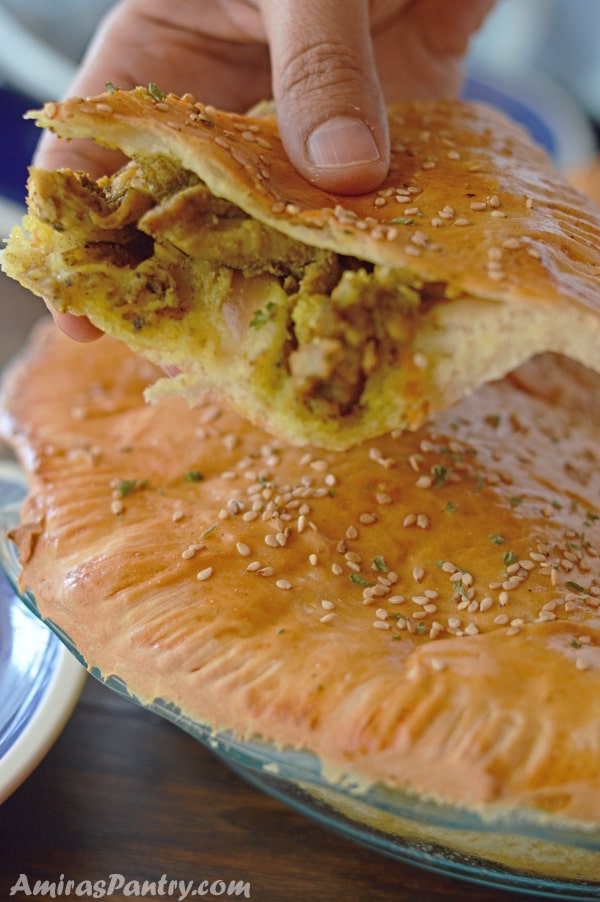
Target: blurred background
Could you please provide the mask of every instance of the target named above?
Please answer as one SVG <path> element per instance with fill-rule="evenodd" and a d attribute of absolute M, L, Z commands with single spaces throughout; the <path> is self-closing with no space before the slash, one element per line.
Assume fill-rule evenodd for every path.
<path fill-rule="evenodd" d="M 495 103 L 528 128 L 535 139 L 549 150 L 560 167 L 568 168 L 590 158 L 595 153 L 595 123 L 600 122 L 600 0 L 499 0 L 479 35 L 471 42 L 465 95 Z M 32 105 L 63 96 L 97 24 L 116 0 L 0 0 L 0 115 L 2 123 L 0 161 L 0 237 L 20 217 L 27 168 L 38 134 L 35 126 L 22 120 L 22 113 Z"/>

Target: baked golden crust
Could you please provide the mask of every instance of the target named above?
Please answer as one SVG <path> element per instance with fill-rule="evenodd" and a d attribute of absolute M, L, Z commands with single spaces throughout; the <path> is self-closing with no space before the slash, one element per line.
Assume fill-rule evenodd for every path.
<path fill-rule="evenodd" d="M 117 674 L 142 702 L 164 699 L 201 724 L 316 752 L 328 774 L 347 774 L 364 785 L 377 781 L 486 813 L 525 811 L 597 824 L 600 807 L 600 722 L 596 715 L 600 683 L 600 515 L 597 423 L 581 414 L 598 390 L 597 378 L 580 369 L 561 371 L 561 361 L 548 357 L 508 380 L 488 385 L 415 434 L 389 435 L 341 454 L 294 447 L 274 440 L 206 396 L 194 411 L 175 397 L 145 406 L 142 393 L 154 369 L 108 337 L 88 347 L 71 342 L 52 328 L 41 330 L 4 381 L 2 429 L 27 468 L 31 489 L 14 537 L 23 558 L 22 587 L 32 589 L 42 614 L 69 635 L 90 665 L 107 677 Z"/>
<path fill-rule="evenodd" d="M 3 269 L 63 310 L 81 313 L 155 362 L 179 366 L 182 376 L 155 386 L 154 396 L 177 391 L 193 397 L 202 386 L 218 390 L 237 411 L 286 440 L 340 449 L 395 428 L 417 428 L 428 416 L 449 406 L 484 381 L 500 377 L 537 352 L 558 351 L 600 371 L 600 212 L 557 175 L 541 150 L 535 149 L 518 128 L 486 107 L 454 101 L 418 102 L 391 109 L 392 165 L 382 189 L 352 198 L 326 194 L 305 181 L 287 162 L 273 114 L 241 116 L 208 108 L 188 96 L 162 95 L 141 89 L 47 104 L 32 116 L 64 138 L 85 136 L 121 149 L 140 166 L 98 187 L 80 175 L 32 172 L 28 237 L 16 229 L 2 257 Z M 232 257 L 215 260 L 205 224 L 212 218 L 214 232 L 227 241 Z M 327 276 L 320 291 L 305 274 L 307 247 Z M 335 285 L 336 260 L 349 258 L 361 273 Z M 205 185 L 220 202 L 205 214 Z M 189 240 L 198 228 L 203 242 Z M 251 242 L 247 223 L 256 226 Z"/>

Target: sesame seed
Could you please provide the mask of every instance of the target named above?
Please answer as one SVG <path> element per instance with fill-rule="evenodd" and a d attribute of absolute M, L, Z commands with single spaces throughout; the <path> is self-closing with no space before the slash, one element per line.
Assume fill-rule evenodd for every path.
<path fill-rule="evenodd" d="M 331 570 L 334 575 L 339 575 L 343 574 L 344 571 L 342 566 L 336 562 L 334 562 L 331 566 Z"/>
<path fill-rule="evenodd" d="M 238 542 L 236 545 L 236 548 L 239 554 L 243 556 L 248 556 L 251 552 L 250 547 L 246 544 L 242 542 Z"/>
<path fill-rule="evenodd" d="M 325 614 L 319 618 L 321 623 L 329 623 L 336 619 L 337 615 L 335 612 L 330 612 L 326 614 Z"/>
<path fill-rule="evenodd" d="M 265 577 L 271 576 L 275 572 L 274 568 L 269 566 L 264 566 L 266 567 L 262 567 L 256 571 L 258 575 Z"/>
<path fill-rule="evenodd" d="M 163 102 L 159 102 L 154 105 L 155 110 L 165 111 L 169 111 L 169 109 L 170 109 L 168 104 Z"/>
<path fill-rule="evenodd" d="M 360 514 L 358 518 L 360 523 L 364 525 L 369 525 L 377 522 L 377 516 L 373 513 L 366 512 L 361 514 Z"/>
<path fill-rule="evenodd" d="M 501 210 L 497 209 L 493 209 L 490 214 L 492 217 L 499 218 L 504 218 L 506 217 L 506 213 Z"/>
<path fill-rule="evenodd" d="M 427 529 L 430 523 L 429 518 L 426 514 L 417 514 L 416 522 L 418 527 L 422 529 Z"/>
<path fill-rule="evenodd" d="M 284 579 L 278 579 L 275 584 L 278 588 L 282 589 L 287 590 L 292 588 L 292 584 L 288 581 Z"/>
<path fill-rule="evenodd" d="M 401 595 L 392 595 L 387 599 L 389 603 L 395 605 L 404 603 L 406 601 L 405 596 Z"/>
<path fill-rule="evenodd" d="M 471 224 L 470 220 L 466 218 L 462 217 L 463 218 L 456 218 L 454 221 L 454 225 L 457 226 L 467 226 Z"/>
<path fill-rule="evenodd" d="M 387 621 L 379 619 L 374 621 L 372 625 L 375 629 L 386 630 L 390 629 L 390 623 Z"/>
<path fill-rule="evenodd" d="M 476 624 L 471 621 L 465 628 L 464 632 L 467 635 L 473 636 L 478 634 L 479 630 Z"/>
<path fill-rule="evenodd" d="M 330 600 L 326 599 L 322 599 L 321 602 L 321 606 L 326 610 L 330 610 L 334 609 L 335 605 L 335 603 Z"/>
<path fill-rule="evenodd" d="M 115 112 L 114 111 L 112 107 L 107 104 L 103 103 L 97 103 L 95 108 L 99 111 L 111 114 Z"/>
<path fill-rule="evenodd" d="M 196 578 L 200 581 L 206 581 L 212 576 L 213 572 L 213 567 L 208 567 L 198 572 Z"/>
<path fill-rule="evenodd" d="M 430 488 L 433 483 L 433 477 L 428 475 L 422 475 L 415 481 L 415 486 L 419 488 L 423 488 L 427 489 Z"/>
<path fill-rule="evenodd" d="M 383 620 L 387 620 L 389 616 L 387 611 L 383 608 L 379 608 L 375 610 L 375 615 L 378 619 Z"/>
<path fill-rule="evenodd" d="M 112 500 L 110 508 L 112 513 L 116 515 L 122 513 L 124 509 L 124 505 L 122 501 L 118 500 Z"/>
<path fill-rule="evenodd" d="M 405 516 L 403 522 L 403 527 L 407 527 L 411 526 L 417 522 L 417 515 L 410 513 Z"/>
<path fill-rule="evenodd" d="M 414 566 L 412 573 L 413 579 L 415 582 L 419 582 L 423 579 L 425 575 L 425 571 L 423 567 L 419 566 Z"/>
<path fill-rule="evenodd" d="M 484 202 L 479 202 L 475 201 L 470 203 L 470 209 L 474 211 L 485 211 L 487 208 L 487 204 Z"/>

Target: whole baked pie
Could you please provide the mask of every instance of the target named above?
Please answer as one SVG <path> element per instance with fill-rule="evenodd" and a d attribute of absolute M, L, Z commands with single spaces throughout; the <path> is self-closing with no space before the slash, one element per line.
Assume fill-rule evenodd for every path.
<path fill-rule="evenodd" d="M 87 136 L 123 150 L 132 160 L 97 183 L 82 173 L 32 171 L 25 230 L 15 229 L 1 258 L 5 270 L 64 311 L 84 314 L 112 336 L 80 346 L 44 322 L 3 377 L 0 425 L 26 471 L 30 490 L 11 538 L 19 551 L 21 590 L 95 673 L 212 741 L 260 747 L 272 775 L 287 756 L 310 756 L 320 778 L 295 781 L 314 804 L 395 841 L 438 842 L 496 866 L 593 888 L 600 885 L 600 375 L 600 212 L 560 178 L 517 129 L 484 108 L 456 102 L 415 103 L 391 110 L 392 168 L 381 190 L 354 198 L 325 195 L 289 170 L 271 113 L 227 114 L 153 88 L 45 105 L 37 120 L 65 137 Z M 180 369 L 169 380 L 157 364 Z"/>

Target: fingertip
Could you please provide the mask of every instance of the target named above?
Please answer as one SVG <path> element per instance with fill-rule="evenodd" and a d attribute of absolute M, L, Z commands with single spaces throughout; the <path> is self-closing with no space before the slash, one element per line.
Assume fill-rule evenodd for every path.
<path fill-rule="evenodd" d="M 311 182 L 324 189 L 337 193 L 358 194 L 377 188 L 385 178 L 389 167 L 389 143 L 386 129 L 377 129 L 361 119 L 345 115 L 330 118 L 317 124 L 307 136 L 304 149 L 304 157 L 307 176 Z"/>
<path fill-rule="evenodd" d="M 78 316 L 68 313 L 59 313 L 53 309 L 49 303 L 45 302 L 52 317 L 55 323 L 62 332 L 74 340 L 85 343 L 95 341 L 105 334 L 95 326 L 84 316 Z"/>

